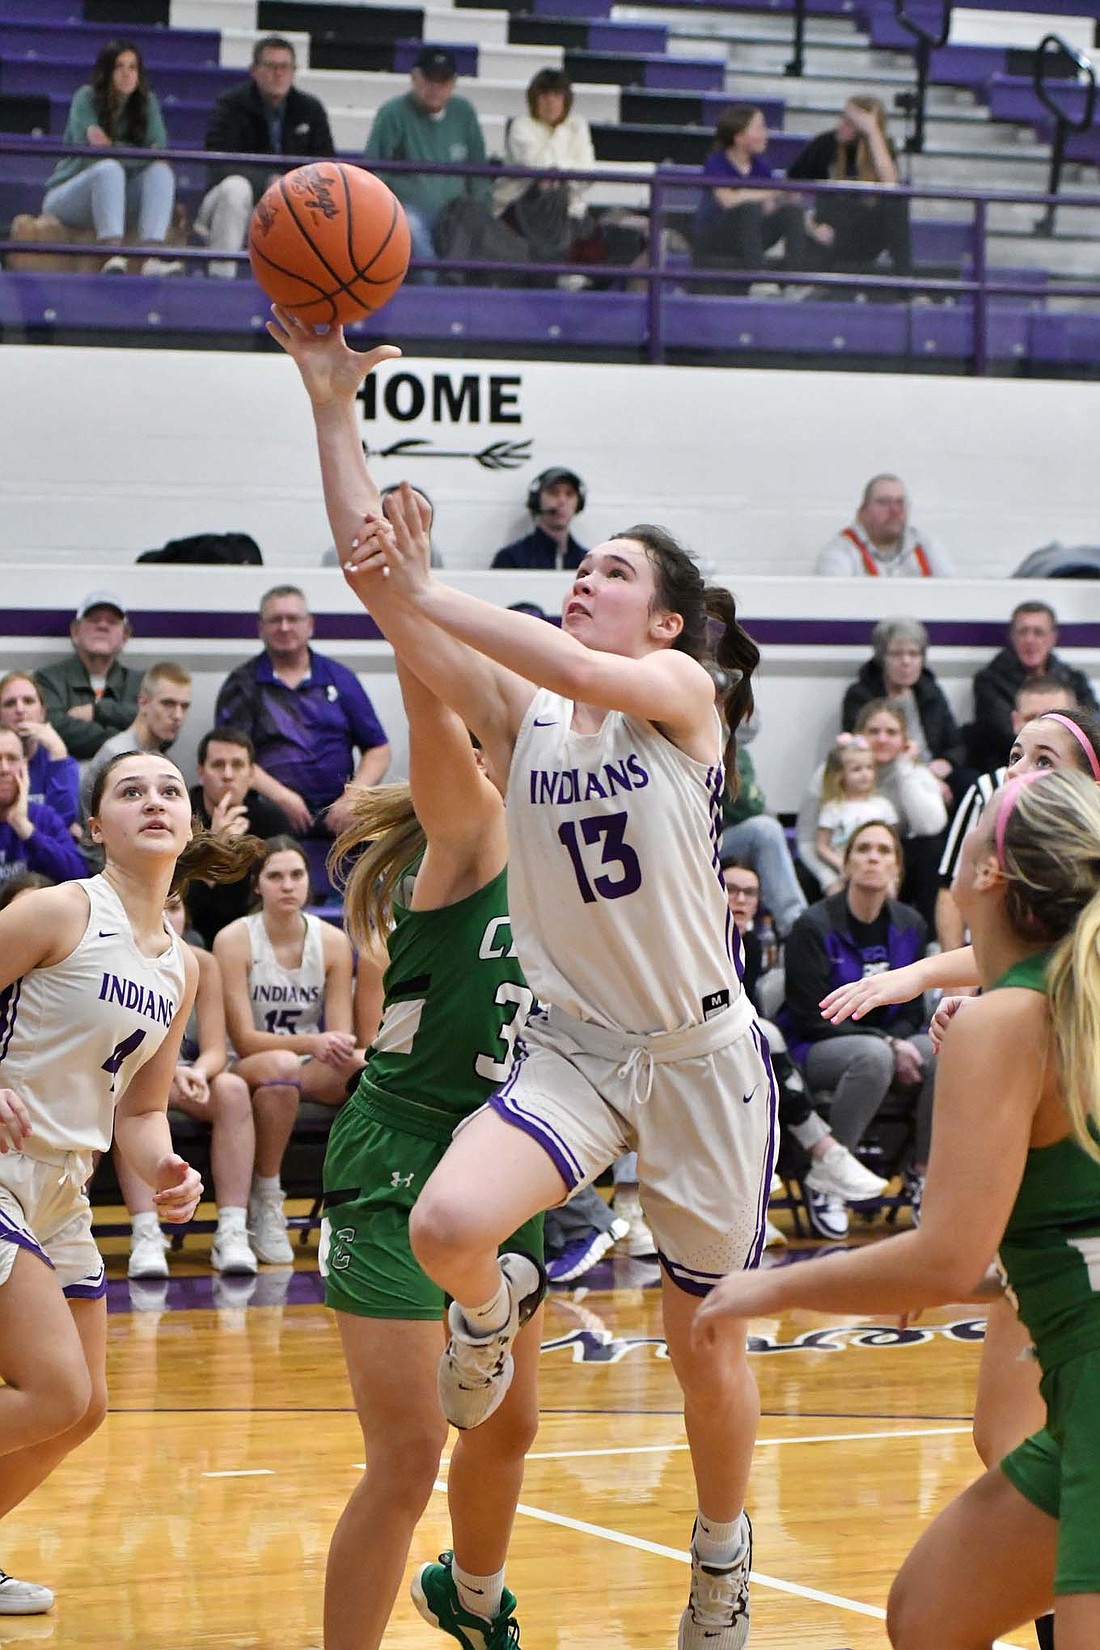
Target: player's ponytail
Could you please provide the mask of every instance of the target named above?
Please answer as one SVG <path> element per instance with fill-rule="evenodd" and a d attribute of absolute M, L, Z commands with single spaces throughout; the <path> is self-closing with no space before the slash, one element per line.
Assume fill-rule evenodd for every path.
<path fill-rule="evenodd" d="M 344 794 L 352 812 L 352 823 L 337 837 L 326 861 L 330 877 L 344 888 L 346 928 L 358 949 L 378 953 L 384 936 L 392 926 L 394 900 L 401 877 L 425 849 L 426 839 L 413 807 L 411 789 L 405 782 L 367 788 L 352 787 Z"/>
<path fill-rule="evenodd" d="M 177 860 L 169 889 L 169 897 L 176 895 L 184 899 L 191 882 L 226 883 L 241 881 L 267 853 L 267 846 L 261 838 L 248 834 L 232 839 L 205 828 L 198 828 Z"/>
<path fill-rule="evenodd" d="M 712 639 L 711 654 L 726 682 L 719 682 L 718 704 L 728 735 L 723 757 L 727 792 L 736 797 L 738 786 L 736 759 L 736 731 L 754 712 L 752 677 L 760 662 L 759 648 L 738 621 L 734 596 L 723 587 L 707 587 L 704 592 Z"/>
<path fill-rule="evenodd" d="M 722 587 L 707 587 L 693 558 L 665 528 L 642 523 L 614 536 L 641 544 L 655 569 L 654 606 L 680 614 L 684 624 L 671 646 L 708 666 L 716 680 L 719 707 L 729 734 L 723 757 L 730 794 L 736 793 L 736 728 L 752 714 L 754 706 L 751 678 L 760 660 L 759 649 L 738 622 L 733 594 Z"/>

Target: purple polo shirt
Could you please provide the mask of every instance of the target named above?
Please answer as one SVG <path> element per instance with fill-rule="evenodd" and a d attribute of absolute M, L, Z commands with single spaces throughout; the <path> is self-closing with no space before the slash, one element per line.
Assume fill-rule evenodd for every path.
<path fill-rule="evenodd" d="M 310 672 L 297 687 L 291 688 L 278 678 L 265 652 L 233 670 L 222 686 L 216 704 L 215 721 L 218 726 L 231 726 L 248 734 L 255 747 L 257 762 L 277 781 L 298 793 L 315 813 L 329 806 L 342 792 L 355 767 L 355 750 L 362 752 L 388 742 L 368 696 L 352 671 L 338 662 L 309 649 Z"/>
<path fill-rule="evenodd" d="M 775 177 L 774 169 L 760 156 L 753 156 L 747 174 L 733 166 L 724 150 L 712 150 L 706 158 L 703 168 L 703 176 L 722 188 L 741 188 L 747 178 L 766 180 Z M 701 193 L 700 203 L 697 209 L 695 223 L 696 231 L 713 220 L 722 209 L 718 204 L 711 188 Z"/>

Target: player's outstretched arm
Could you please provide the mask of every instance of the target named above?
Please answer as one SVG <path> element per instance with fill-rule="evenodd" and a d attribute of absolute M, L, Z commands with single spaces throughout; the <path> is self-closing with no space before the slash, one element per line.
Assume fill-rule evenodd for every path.
<path fill-rule="evenodd" d="M 137 1071 L 118 1105 L 115 1118 L 115 1139 L 127 1163 L 143 1181 L 154 1189 L 154 1201 L 159 1218 L 181 1224 L 191 1218 L 202 1194 L 202 1180 L 196 1171 L 174 1152 L 167 1116 L 167 1099 L 178 1059 L 181 1041 L 196 993 L 199 967 L 189 949 L 185 947 L 185 986 L 182 999 L 168 1031 L 156 1053 Z"/>
<path fill-rule="evenodd" d="M 874 1008 L 911 1001 L 926 989 L 955 990 L 980 985 L 973 949 L 968 946 L 958 950 L 926 957 L 904 967 L 868 977 L 837 988 L 822 999 L 820 1005 L 822 1016 L 834 1025 L 848 1019 L 860 1020 Z"/>

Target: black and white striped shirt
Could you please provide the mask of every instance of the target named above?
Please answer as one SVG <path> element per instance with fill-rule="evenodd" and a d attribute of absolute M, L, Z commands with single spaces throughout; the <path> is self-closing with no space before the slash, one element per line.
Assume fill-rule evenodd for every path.
<path fill-rule="evenodd" d="M 998 788 L 1003 784 L 1008 769 L 1001 767 L 992 772 L 981 775 L 964 794 L 950 823 L 938 871 L 940 882 L 947 887 L 952 883 L 963 840 L 968 833 L 976 824 L 983 809 Z"/>

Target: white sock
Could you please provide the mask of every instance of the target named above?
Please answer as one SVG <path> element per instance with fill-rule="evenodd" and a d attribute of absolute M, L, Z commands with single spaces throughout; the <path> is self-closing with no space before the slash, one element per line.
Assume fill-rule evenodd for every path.
<path fill-rule="evenodd" d="M 452 1559 L 452 1572 L 461 1605 L 467 1612 L 492 1621 L 501 1610 L 504 1578 L 503 1568 L 491 1576 L 478 1576 L 465 1571 Z"/>
<path fill-rule="evenodd" d="M 504 1328 L 508 1321 L 511 1311 L 511 1300 L 504 1274 L 500 1271 L 498 1287 L 494 1294 L 480 1306 L 472 1308 L 462 1306 L 463 1319 L 474 1336 L 487 1336 Z"/>
<path fill-rule="evenodd" d="M 265 1194 L 281 1194 L 282 1190 L 279 1175 L 269 1176 L 253 1175 L 251 1188 L 253 1196 L 261 1196 Z"/>
<path fill-rule="evenodd" d="M 244 1207 L 224 1206 L 218 1209 L 217 1227 L 219 1231 L 225 1231 L 235 1228 L 243 1230 L 247 1224 L 247 1211 Z"/>
<path fill-rule="evenodd" d="M 708 1519 L 698 1511 L 692 1545 L 695 1552 L 703 1563 L 710 1566 L 723 1567 L 731 1565 L 742 1555 L 746 1545 L 744 1530 L 741 1513 L 732 1522 L 719 1522 Z"/>
<path fill-rule="evenodd" d="M 144 1235 L 151 1235 L 156 1236 L 161 1234 L 161 1230 L 158 1215 L 153 1211 L 143 1211 L 132 1216 L 132 1233 L 134 1238 Z"/>

